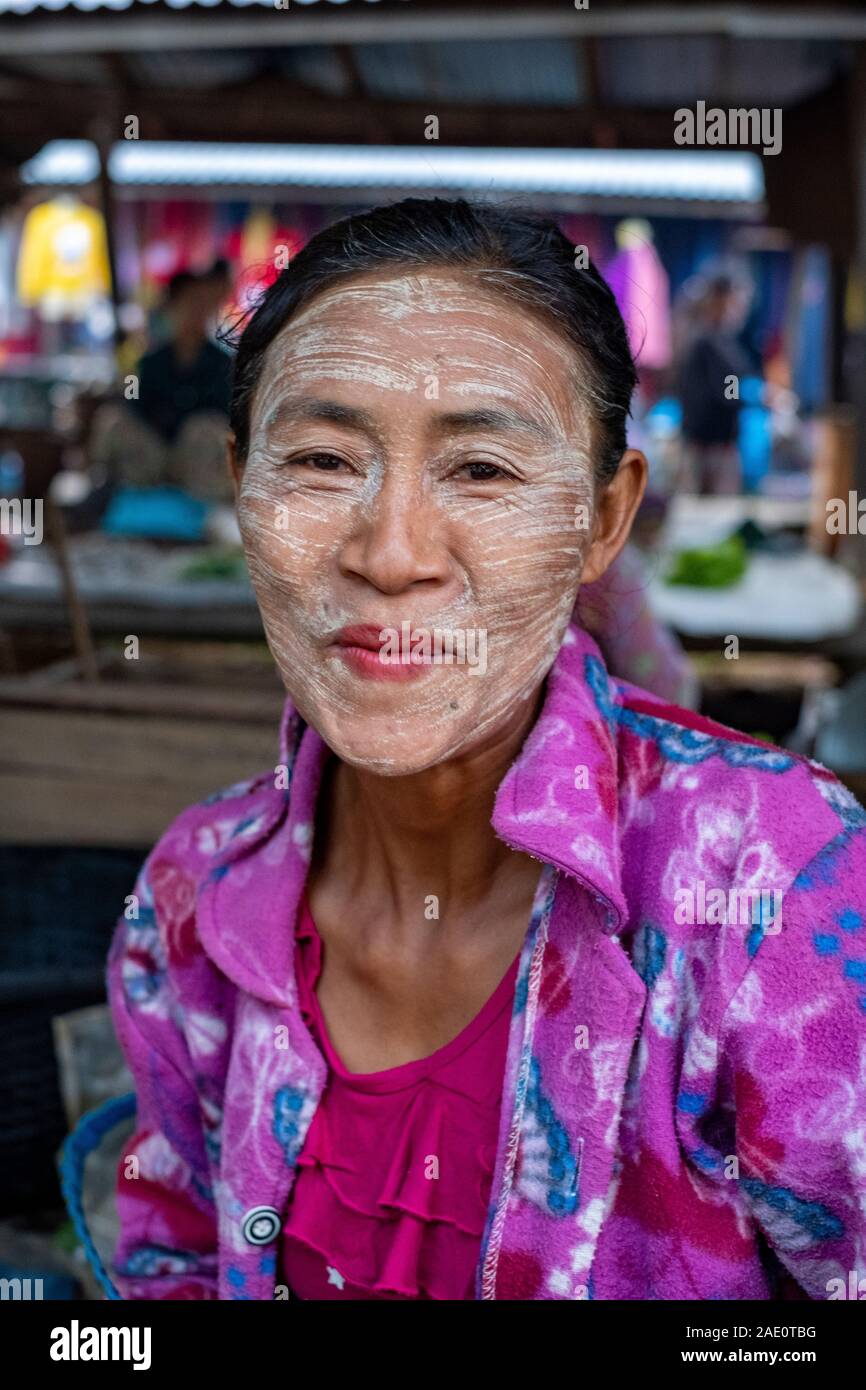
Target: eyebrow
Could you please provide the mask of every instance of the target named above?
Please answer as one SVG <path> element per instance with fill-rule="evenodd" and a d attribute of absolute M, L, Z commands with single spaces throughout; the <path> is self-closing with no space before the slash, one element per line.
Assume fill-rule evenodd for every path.
<path fill-rule="evenodd" d="M 300 399 L 285 401 L 275 407 L 271 412 L 265 425 L 269 429 L 281 424 L 310 420 L 321 420 L 362 431 L 378 439 L 379 434 L 372 416 L 364 409 L 325 399 L 304 397 Z"/>
<path fill-rule="evenodd" d="M 548 428 L 539 421 L 516 410 L 500 408 L 479 408 L 462 412 L 447 412 L 436 417 L 436 428 L 438 433 L 467 433 L 477 430 L 488 430 L 500 433 L 529 433 L 547 442 L 551 441 L 552 435 Z"/>
<path fill-rule="evenodd" d="M 486 430 L 502 433 L 529 433 L 546 442 L 552 439 L 551 431 L 541 422 L 517 410 L 498 408 L 477 408 L 472 410 L 446 412 L 436 416 L 434 426 L 436 434 L 469 433 L 478 430 Z M 272 411 L 267 422 L 269 429 L 281 424 L 310 420 L 325 421 L 361 431 L 378 440 L 381 436 L 373 418 L 365 409 L 330 400 L 317 398 L 304 398 L 292 401 L 284 401 Z"/>

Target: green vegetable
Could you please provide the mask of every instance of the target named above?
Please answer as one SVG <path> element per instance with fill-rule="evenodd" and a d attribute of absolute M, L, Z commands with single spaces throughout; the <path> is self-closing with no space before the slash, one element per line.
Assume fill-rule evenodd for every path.
<path fill-rule="evenodd" d="M 191 561 L 178 572 L 181 580 L 242 579 L 246 572 L 245 563 L 242 550 L 236 547 L 214 547 Z"/>
<path fill-rule="evenodd" d="M 667 584 L 719 588 L 733 585 L 741 579 L 747 568 L 748 560 L 745 544 L 741 536 L 735 535 L 714 546 L 682 550 L 676 553 L 673 566 L 666 579 Z"/>

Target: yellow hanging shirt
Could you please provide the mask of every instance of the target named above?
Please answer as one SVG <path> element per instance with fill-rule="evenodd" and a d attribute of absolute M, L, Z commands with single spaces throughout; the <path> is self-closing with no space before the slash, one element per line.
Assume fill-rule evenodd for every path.
<path fill-rule="evenodd" d="M 76 200 L 58 199 L 36 205 L 28 214 L 23 225 L 17 270 L 17 291 L 20 302 L 26 306 L 37 306 L 54 317 L 83 315 L 94 299 L 107 297 L 110 291 L 110 275 L 105 227 L 102 215 L 94 209 Z"/>

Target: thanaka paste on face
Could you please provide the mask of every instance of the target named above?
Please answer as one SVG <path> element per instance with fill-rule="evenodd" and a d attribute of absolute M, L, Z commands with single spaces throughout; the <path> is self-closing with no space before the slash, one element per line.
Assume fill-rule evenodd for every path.
<path fill-rule="evenodd" d="M 404 775 L 464 754 L 519 718 L 553 663 L 574 605 L 590 533 L 575 522 L 594 509 L 590 420 L 586 397 L 574 388 L 579 366 L 575 351 L 555 328 L 468 274 L 433 270 L 362 277 L 320 294 L 284 327 L 269 347 L 252 404 L 249 448 L 237 508 L 248 562 L 269 643 L 288 692 L 301 714 L 344 761 L 384 774 Z M 467 665 L 435 665 L 406 684 L 364 679 L 328 647 L 328 637 L 347 624 L 370 623 L 399 630 L 406 620 L 415 628 L 486 632 L 487 667 L 474 676 Z M 486 428 L 432 439 L 431 422 L 446 413 L 496 409 L 528 415 L 546 434 L 500 435 Z M 375 440 L 328 421 L 281 422 L 281 407 L 315 398 L 365 410 L 372 418 Z M 517 477 L 496 483 L 471 480 L 467 461 L 510 469 Z M 336 473 L 285 460 L 330 452 L 347 463 Z"/>

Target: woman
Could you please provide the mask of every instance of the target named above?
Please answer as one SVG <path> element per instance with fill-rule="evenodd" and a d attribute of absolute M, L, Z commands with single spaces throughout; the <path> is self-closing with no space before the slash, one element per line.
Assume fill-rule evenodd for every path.
<path fill-rule="evenodd" d="M 183 813 L 150 854 L 110 952 L 110 994 L 117 1030 L 136 1080 L 139 1119 L 120 1166 L 116 1280 L 125 1298 L 625 1299 L 826 1297 L 829 1279 L 848 1276 L 866 1241 L 866 936 L 863 929 L 864 813 L 825 770 L 696 717 L 609 677 L 594 641 L 571 620 L 579 585 L 597 580 L 623 547 L 644 484 L 645 458 L 624 444 L 634 371 L 621 318 L 606 286 L 547 221 L 463 202 L 410 200 L 341 222 L 315 238 L 272 286 L 240 338 L 233 399 L 231 460 L 244 543 L 270 646 L 288 692 L 277 769 Z"/>

